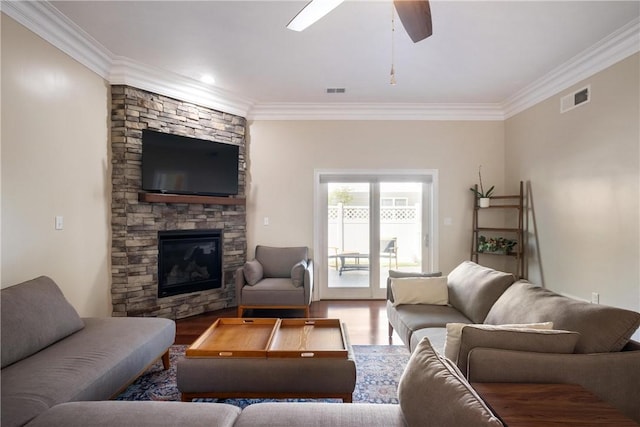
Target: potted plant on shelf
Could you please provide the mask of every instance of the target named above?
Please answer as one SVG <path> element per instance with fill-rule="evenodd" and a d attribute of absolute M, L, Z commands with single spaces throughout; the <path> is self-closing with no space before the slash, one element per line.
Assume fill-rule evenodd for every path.
<path fill-rule="evenodd" d="M 509 255 L 514 253 L 514 249 L 517 244 L 517 240 L 508 239 L 501 237 L 492 237 L 488 238 L 484 236 L 479 236 L 478 241 L 478 246 L 477 251 L 480 253 L 484 253 L 505 254 Z"/>
<path fill-rule="evenodd" d="M 491 186 L 485 193 L 482 180 L 481 171 L 481 164 L 478 169 L 479 183 L 479 190 L 477 185 L 469 189 L 476 194 L 476 196 L 479 200 L 479 205 L 482 209 L 490 206 L 490 197 L 494 190 L 495 186 Z"/>

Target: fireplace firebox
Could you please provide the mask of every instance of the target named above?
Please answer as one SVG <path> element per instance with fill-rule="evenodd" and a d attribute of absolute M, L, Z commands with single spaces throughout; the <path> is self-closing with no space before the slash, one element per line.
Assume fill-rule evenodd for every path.
<path fill-rule="evenodd" d="M 216 229 L 208 229 L 206 230 L 189 230 L 159 231 L 158 236 L 158 298 L 205 290 L 222 288 L 222 230 Z"/>

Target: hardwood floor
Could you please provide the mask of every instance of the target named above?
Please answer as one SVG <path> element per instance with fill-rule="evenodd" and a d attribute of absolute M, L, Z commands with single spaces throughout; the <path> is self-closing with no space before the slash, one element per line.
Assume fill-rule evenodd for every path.
<path fill-rule="evenodd" d="M 388 337 L 388 325 L 385 300 L 330 300 L 313 302 L 310 308 L 310 316 L 314 318 L 336 318 L 345 323 L 351 343 L 357 345 L 404 345 L 395 332 L 391 338 Z M 234 307 L 187 318 L 176 320 L 176 344 L 190 344 L 218 318 L 229 317 L 236 317 L 236 308 Z M 253 313 L 247 313 L 244 317 L 297 317 L 302 316 L 302 311 L 259 310 Z"/>

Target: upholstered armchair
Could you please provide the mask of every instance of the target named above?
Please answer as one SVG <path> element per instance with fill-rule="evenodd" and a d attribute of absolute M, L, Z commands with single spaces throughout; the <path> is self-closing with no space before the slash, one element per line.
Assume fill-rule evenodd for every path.
<path fill-rule="evenodd" d="M 309 317 L 309 306 L 311 302 L 313 286 L 313 261 L 308 258 L 308 247 L 290 247 L 284 248 L 272 247 L 257 245 L 255 252 L 255 259 L 248 261 L 236 271 L 236 295 L 238 307 L 238 317 L 242 317 L 245 309 L 301 309 L 305 311 L 305 317 Z"/>

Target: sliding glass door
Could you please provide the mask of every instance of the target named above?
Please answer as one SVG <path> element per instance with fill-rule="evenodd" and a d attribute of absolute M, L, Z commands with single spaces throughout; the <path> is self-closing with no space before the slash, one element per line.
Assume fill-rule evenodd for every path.
<path fill-rule="evenodd" d="M 378 299 L 385 298 L 388 269 L 410 271 L 428 271 L 434 267 L 433 235 L 434 171 L 404 173 L 352 173 L 327 171 L 317 172 L 316 199 L 316 242 L 314 250 L 318 275 L 319 295 L 321 299 L 345 298 Z"/>

